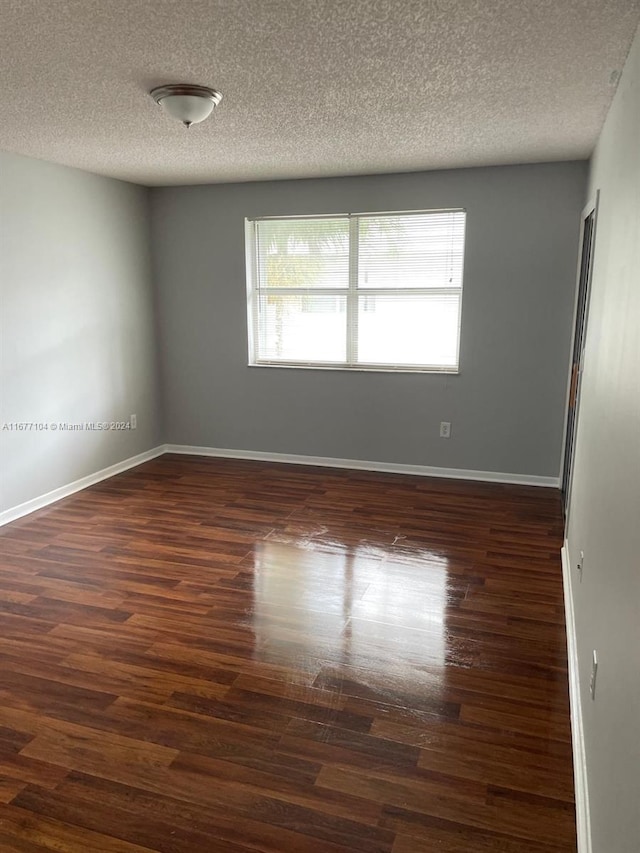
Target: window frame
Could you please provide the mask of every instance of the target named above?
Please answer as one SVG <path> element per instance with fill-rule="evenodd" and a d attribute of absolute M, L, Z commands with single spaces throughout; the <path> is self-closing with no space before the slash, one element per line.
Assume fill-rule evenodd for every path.
<path fill-rule="evenodd" d="M 353 213 L 256 216 L 245 218 L 246 291 L 247 299 L 248 367 L 348 371 L 442 374 L 449 375 L 460 375 L 460 360 L 462 329 L 462 312 L 466 247 L 467 209 L 461 207 L 412 210 L 372 211 Z M 259 312 L 257 308 L 257 301 L 262 291 L 259 287 L 257 224 L 266 221 L 319 220 L 321 219 L 344 219 L 349 221 L 349 265 L 348 288 L 314 288 L 268 287 L 268 293 L 274 295 L 321 295 L 345 297 L 347 348 L 345 362 L 331 362 L 300 360 L 258 359 L 256 343 L 259 335 Z M 464 213 L 464 222 L 460 287 L 418 288 L 358 288 L 359 242 L 359 220 L 367 218 L 436 214 L 444 213 Z M 358 297 L 385 296 L 389 294 L 410 295 L 427 295 L 444 294 L 452 292 L 459 293 L 457 325 L 458 333 L 455 365 L 413 365 L 406 363 L 392 364 L 355 362 L 353 347 L 357 339 L 358 309 Z"/>

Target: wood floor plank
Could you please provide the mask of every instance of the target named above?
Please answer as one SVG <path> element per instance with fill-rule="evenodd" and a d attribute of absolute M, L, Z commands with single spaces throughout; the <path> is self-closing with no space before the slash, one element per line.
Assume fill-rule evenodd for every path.
<path fill-rule="evenodd" d="M 0 850 L 14 853 L 409 853 L 575 853 L 576 846 L 560 550 L 563 535 L 560 497 L 555 490 L 264 463 L 165 455 L 1 528 L 0 542 Z"/>
<path fill-rule="evenodd" d="M 543 844 L 522 839 L 514 839 L 501 834 L 462 826 L 458 824 L 432 818 L 428 824 L 421 825 L 418 835 L 397 834 L 392 853 L 428 853 L 433 850 L 439 853 L 558 853 L 559 848 L 555 845 Z"/>
<path fill-rule="evenodd" d="M 27 783 L 23 781 L 4 775 L 0 773 L 0 803 L 10 803 L 25 787 Z"/>
<path fill-rule="evenodd" d="M 163 796 L 84 774 L 72 773 L 54 797 L 49 797 L 35 787 L 31 789 L 31 808 L 39 814 L 54 816 L 65 814 L 69 822 L 92 829 L 101 828 L 106 832 L 118 831 L 121 835 L 139 833 L 147 840 L 153 839 L 155 849 L 164 851 L 166 845 L 172 853 L 176 851 L 217 851 L 226 849 L 225 844 L 233 850 L 255 850 L 270 853 L 286 850 L 292 853 L 351 853 L 351 849 L 246 816 L 239 816 L 226 810 L 200 805 L 194 806 L 170 796 Z"/>
<path fill-rule="evenodd" d="M 430 817 L 437 817 L 469 827 L 485 830 L 500 825 L 504 834 L 530 841 L 571 844 L 575 832 L 573 812 L 554 801 L 543 802 L 532 799 L 528 802 L 491 797 L 479 786 L 468 785 L 466 791 L 460 782 L 455 786 L 453 777 L 433 778 L 422 781 L 370 772 L 366 777 L 342 768 L 324 767 L 318 776 L 316 784 L 350 795 L 370 799 L 385 805 L 385 814 L 391 815 L 383 820 L 382 824 L 401 832 L 402 820 L 393 820 L 393 807 Z"/>
<path fill-rule="evenodd" d="M 77 726 L 72 730 L 63 730 L 57 726 L 41 730 L 31 742 L 21 751 L 21 755 L 70 769 L 86 769 L 97 774 L 111 772 L 114 767 L 142 769 L 168 766 L 178 754 L 176 750 L 142 741 Z"/>
<path fill-rule="evenodd" d="M 63 822 L 38 815 L 32 811 L 11 805 L 0 805 L 0 839 L 4 836 L 7 840 L 8 849 L 13 849 L 22 853 L 34 853 L 42 851 L 52 851 L 68 853 L 87 853 L 93 851 L 104 853 L 150 853 L 151 848 L 129 843 L 109 834 L 97 833 L 80 826 L 67 824 Z"/>

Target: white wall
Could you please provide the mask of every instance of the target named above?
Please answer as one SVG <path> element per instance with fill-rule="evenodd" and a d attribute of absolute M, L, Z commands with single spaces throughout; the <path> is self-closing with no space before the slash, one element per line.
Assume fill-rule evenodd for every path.
<path fill-rule="evenodd" d="M 592 288 L 580 406 L 568 540 L 571 563 L 594 853 L 638 853 L 640 849 L 640 34 L 637 34 L 592 161 L 589 195 L 600 189 Z M 597 649 L 599 663 L 596 699 L 592 701 L 588 692 L 592 650 Z M 583 580 L 579 584 L 575 566 L 580 550 L 585 554 Z"/>
<path fill-rule="evenodd" d="M 158 402 L 154 308 L 149 251 L 148 191 L 143 188 L 20 156 L 0 152 L 0 511 L 8 509 L 153 447 L 159 441 Z M 12 431 L 1 426 L 13 423 L 106 422 L 127 420 L 132 412 L 138 415 L 138 430 L 119 432 Z"/>

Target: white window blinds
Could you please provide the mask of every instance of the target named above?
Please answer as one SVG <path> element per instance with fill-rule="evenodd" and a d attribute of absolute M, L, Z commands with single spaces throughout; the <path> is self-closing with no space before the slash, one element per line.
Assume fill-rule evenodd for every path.
<path fill-rule="evenodd" d="M 261 219 L 247 221 L 248 237 L 250 363 L 371 369 L 423 370 L 456 372 L 458 368 L 465 222 L 464 210 Z"/>

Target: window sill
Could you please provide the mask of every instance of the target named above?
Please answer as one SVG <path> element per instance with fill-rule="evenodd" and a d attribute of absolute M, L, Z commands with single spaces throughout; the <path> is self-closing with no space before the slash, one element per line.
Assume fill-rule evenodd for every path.
<path fill-rule="evenodd" d="M 353 367 L 343 365 L 288 363 L 266 362 L 249 362 L 247 366 L 251 368 L 267 368 L 322 371 L 352 373 L 391 373 L 414 374 L 443 375 L 448 376 L 461 374 L 459 367 L 444 368 L 414 367 L 403 366 L 399 367 L 372 365 L 360 365 Z"/>

